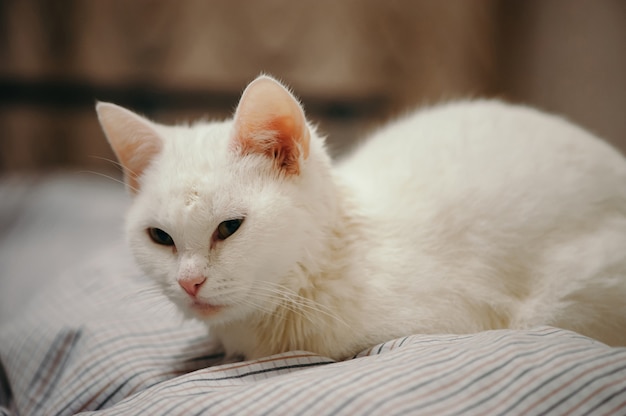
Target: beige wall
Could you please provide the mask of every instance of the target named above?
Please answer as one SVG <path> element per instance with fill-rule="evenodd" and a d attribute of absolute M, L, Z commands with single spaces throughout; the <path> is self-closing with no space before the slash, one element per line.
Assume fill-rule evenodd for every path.
<path fill-rule="evenodd" d="M 554 0 L 549 1 L 534 0 L 521 2 L 507 2 L 505 10 L 505 32 L 507 41 L 503 47 L 503 56 L 501 74 L 505 93 L 515 101 L 528 102 L 552 112 L 560 113 L 613 142 L 626 152 L 626 2 L 619 0 L 582 1 Z"/>
<path fill-rule="evenodd" d="M 98 158 L 112 158 L 92 112 L 94 99 L 113 100 L 167 122 L 207 114 L 218 117 L 229 115 L 244 84 L 261 71 L 272 73 L 290 84 L 302 99 L 311 118 L 320 121 L 322 130 L 329 134 L 331 147 L 339 152 L 376 123 L 415 106 L 463 96 L 497 96 L 563 114 L 626 149 L 626 2 L 619 0 L 537 0 L 518 2 L 487 0 L 467 0 L 462 2 L 345 0 L 301 1 L 274 0 L 150 1 L 27 0 L 0 2 L 0 132 L 0 172 L 59 168 L 105 170 L 111 167 Z"/>

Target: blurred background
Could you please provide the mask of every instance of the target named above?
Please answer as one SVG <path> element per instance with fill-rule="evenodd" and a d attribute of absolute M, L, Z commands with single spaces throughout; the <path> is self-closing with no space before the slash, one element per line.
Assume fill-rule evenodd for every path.
<path fill-rule="evenodd" d="M 626 2 L 620 0 L 555 0 L 507 1 L 485 0 L 444 1 L 386 0 L 185 0 L 171 1 L 149 0 L 0 0 L 0 172 L 37 171 L 63 168 L 114 169 L 96 157 L 113 157 L 99 129 L 93 108 L 95 100 L 113 101 L 164 122 L 230 115 L 244 86 L 263 70 L 283 80 L 301 97 L 310 118 L 319 122 L 334 152 L 342 152 L 354 139 L 389 117 L 420 105 L 467 96 L 495 96 L 565 115 L 625 150 L 626 146 Z"/>
<path fill-rule="evenodd" d="M 198 117 L 219 118 L 230 116 L 245 85 L 261 72 L 271 73 L 291 86 L 304 104 L 309 118 L 317 122 L 336 156 L 374 127 L 415 107 L 461 97 L 497 97 L 561 114 L 601 136 L 626 153 L 626 0 L 535 0 L 513 1 L 481 0 L 446 1 L 397 0 L 0 0 L 0 295 L 0 318 L 14 314 L 15 308 L 42 281 L 121 235 L 122 216 L 128 201 L 120 184 L 98 177 L 98 173 L 121 178 L 97 121 L 94 109 L 95 99 L 121 104 L 161 122 L 189 121 Z"/>

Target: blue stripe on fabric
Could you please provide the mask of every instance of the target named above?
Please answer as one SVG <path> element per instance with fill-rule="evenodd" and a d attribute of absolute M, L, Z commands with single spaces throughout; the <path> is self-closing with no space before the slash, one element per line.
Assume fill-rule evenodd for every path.
<path fill-rule="evenodd" d="M 590 415 L 594 414 L 594 412 L 610 402 L 614 399 L 625 393 L 626 393 L 626 387 L 614 392 L 606 397 L 591 408 L 586 410 L 586 414 Z M 626 404 L 626 397 L 624 397 L 624 401 L 622 404 Z"/>
<path fill-rule="evenodd" d="M 42 395 L 38 400 L 35 410 L 39 410 L 47 401 L 58 382 L 69 360 L 71 354 L 80 338 L 81 338 L 82 331 L 81 329 L 70 332 L 67 337 L 67 340 L 64 344 L 65 346 L 62 352 L 61 361 L 55 370 L 52 381 L 47 385 Z"/>
<path fill-rule="evenodd" d="M 367 394 L 378 388 L 378 385 L 384 384 L 393 379 L 398 380 L 410 376 L 419 371 L 430 367 L 435 366 L 456 360 L 463 355 L 467 354 L 467 351 L 460 350 L 453 355 L 445 357 L 429 363 L 413 368 L 409 368 L 406 372 L 391 374 L 385 379 L 365 390 L 359 391 L 358 394 L 353 394 L 351 398 L 332 410 L 331 413 L 336 413 L 342 410 L 353 402 L 360 396 Z M 410 390 L 412 391 L 457 372 L 464 368 L 473 364 L 478 361 L 491 356 L 492 351 L 488 351 L 487 353 L 474 358 L 473 360 L 462 362 L 460 367 L 455 367 L 447 372 L 417 384 Z M 356 377 L 341 384 L 335 391 L 339 390 L 342 387 L 354 383 L 355 379 L 363 376 L 358 374 Z M 440 350 L 434 351 L 428 355 L 437 354 L 443 350 L 450 349 L 452 344 L 445 344 Z M 504 348 L 521 343 L 515 340 L 505 344 L 500 348 Z M 492 343 L 495 344 L 504 339 L 508 338 L 505 334 L 496 338 Z M 406 367 L 402 362 L 397 365 L 403 368 Z M 372 411 L 383 404 L 379 403 Z M 420 344 L 411 344 L 415 346 Z M 529 344 L 534 342 L 528 341 Z"/>
<path fill-rule="evenodd" d="M 552 375 L 536 386 L 532 389 L 528 391 L 520 397 L 513 403 L 502 412 L 501 415 L 506 415 L 510 414 L 512 410 L 518 406 L 534 393 L 540 389 L 551 383 L 565 374 L 571 371 L 582 364 L 580 362 L 576 362 L 557 373 Z M 587 359 L 584 363 L 587 364 L 612 355 L 616 352 L 611 350 L 610 352 Z"/>
<path fill-rule="evenodd" d="M 562 398 L 547 409 L 539 414 L 545 415 L 549 413 L 585 388 L 591 384 L 603 378 L 605 378 L 616 373 L 626 369 L 626 365 L 616 368 L 598 375 L 588 380 L 577 388 L 577 389 L 571 392 L 566 396 Z"/>

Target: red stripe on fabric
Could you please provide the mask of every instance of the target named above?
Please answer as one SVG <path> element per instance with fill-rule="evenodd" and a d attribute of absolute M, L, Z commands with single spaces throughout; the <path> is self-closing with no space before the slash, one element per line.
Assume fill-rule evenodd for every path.
<path fill-rule="evenodd" d="M 618 411 L 626 408 L 626 400 L 625 400 L 620 404 L 619 404 L 615 407 L 611 409 L 602 415 L 603 416 L 607 416 L 622 415 L 626 412 L 618 412 Z"/>
<path fill-rule="evenodd" d="M 624 361 L 624 356 L 619 358 L 608 362 L 604 362 L 597 365 L 586 370 L 572 378 L 567 382 L 552 390 L 551 392 L 527 407 L 526 410 L 521 411 L 520 414 L 526 414 L 531 413 L 532 410 L 537 407 L 542 403 L 554 396 L 561 391 L 575 382 L 581 379 L 581 377 L 588 374 L 592 372 L 606 367 L 613 364 Z"/>
<path fill-rule="evenodd" d="M 550 374 L 549 371 L 544 371 L 544 372 L 537 374 L 533 377 L 531 377 L 525 382 L 519 385 L 518 387 L 497 403 L 493 404 L 493 406 L 488 409 L 484 410 L 484 414 L 491 414 L 495 413 L 495 409 L 502 407 L 504 403 L 512 398 L 517 397 L 518 394 L 530 384 L 536 381 L 537 377 L 540 375 Z M 585 350 L 579 352 L 568 356 L 560 357 L 562 359 L 550 362 L 551 366 L 550 369 L 561 366 L 566 363 L 574 361 L 578 356 L 588 356 L 589 350 L 585 349 Z"/>

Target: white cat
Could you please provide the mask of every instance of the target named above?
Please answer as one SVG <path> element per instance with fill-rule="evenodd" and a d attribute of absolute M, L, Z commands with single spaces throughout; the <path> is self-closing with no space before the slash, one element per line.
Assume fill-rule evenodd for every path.
<path fill-rule="evenodd" d="M 100 122 L 125 171 L 127 185 L 135 197 L 126 221 L 130 246 L 139 264 L 183 310 L 206 321 L 230 355 L 240 354 L 250 359 L 291 350 L 306 350 L 342 360 L 374 344 L 414 333 L 466 333 L 499 328 L 526 328 L 545 324 L 571 329 L 613 345 L 626 345 L 626 161 L 620 154 L 585 131 L 557 117 L 495 101 L 462 101 L 419 111 L 381 129 L 350 156 L 333 166 L 320 138 L 289 91 L 271 77 L 260 76 L 246 88 L 232 120 L 183 126 L 163 126 L 110 103 L 97 104 Z"/>

